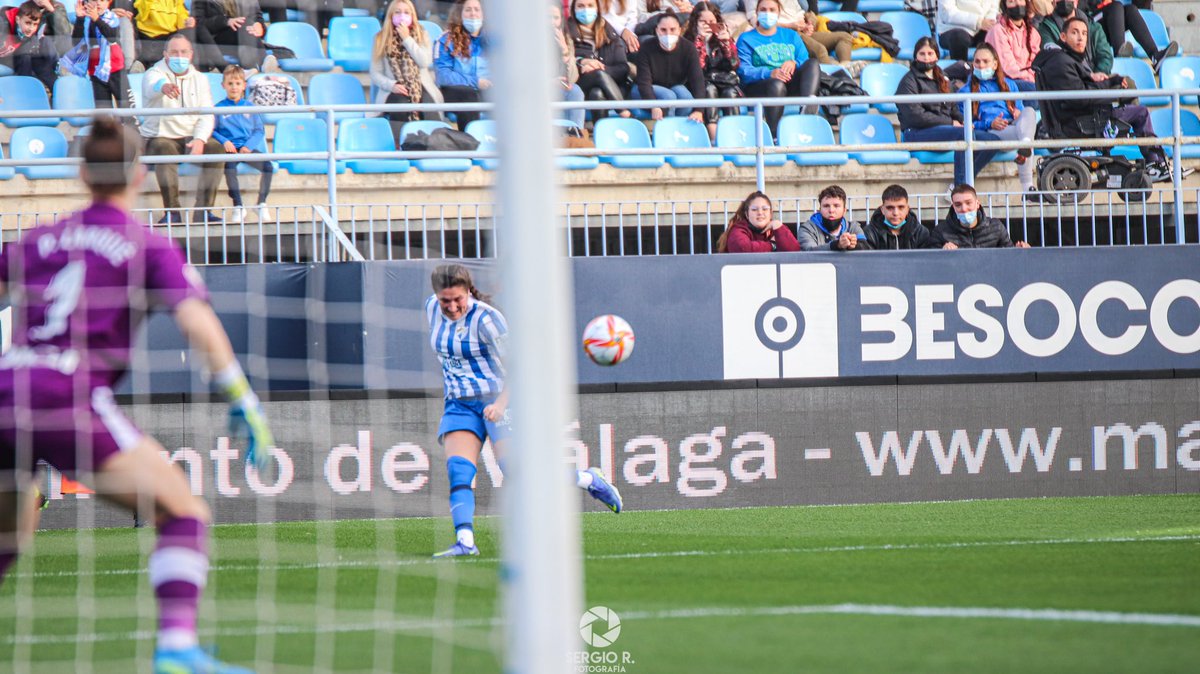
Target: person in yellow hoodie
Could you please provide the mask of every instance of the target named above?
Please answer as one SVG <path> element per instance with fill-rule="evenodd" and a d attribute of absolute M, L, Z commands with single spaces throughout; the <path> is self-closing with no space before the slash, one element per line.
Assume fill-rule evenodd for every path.
<path fill-rule="evenodd" d="M 190 16 L 184 0 L 134 0 L 133 5 L 137 60 L 141 62 L 148 68 L 163 58 L 163 51 L 170 36 L 181 31 L 194 28 L 196 22 Z"/>
<path fill-rule="evenodd" d="M 176 34 L 167 41 L 164 57 L 147 71 L 142 84 L 142 99 L 146 108 L 188 109 L 214 107 L 211 90 L 206 77 L 192 66 L 193 48 L 190 40 L 182 34 Z M 146 143 L 145 155 L 226 154 L 222 145 L 212 138 L 215 122 L 212 114 L 181 114 L 145 117 L 139 132 Z M 181 222 L 177 163 L 162 163 L 153 165 L 166 212 L 160 222 L 164 224 Z M 196 196 L 197 221 L 215 223 L 221 219 L 209 210 L 214 204 L 222 169 L 221 163 L 203 163 Z"/>

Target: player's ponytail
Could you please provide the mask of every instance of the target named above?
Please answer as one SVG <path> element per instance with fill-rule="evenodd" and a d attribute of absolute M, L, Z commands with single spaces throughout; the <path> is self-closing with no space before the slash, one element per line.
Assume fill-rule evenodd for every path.
<path fill-rule="evenodd" d="M 110 197 L 127 189 L 135 179 L 140 153 L 140 140 L 133 130 L 111 117 L 100 117 L 93 123 L 90 134 L 82 147 L 83 164 L 82 179 L 89 188 L 94 198 Z"/>
<path fill-rule="evenodd" d="M 461 264 L 440 265 L 434 270 L 431 276 L 431 284 L 435 293 L 451 287 L 461 287 L 468 291 L 474 299 L 491 304 L 491 298 L 479 290 L 474 284 L 469 270 Z"/>

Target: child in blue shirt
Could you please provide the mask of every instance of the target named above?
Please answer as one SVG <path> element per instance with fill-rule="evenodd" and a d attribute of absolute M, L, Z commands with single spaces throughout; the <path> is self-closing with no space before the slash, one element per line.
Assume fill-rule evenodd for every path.
<path fill-rule="evenodd" d="M 265 132 L 262 117 L 258 114 L 217 115 L 213 136 L 216 141 L 222 144 L 228 154 L 243 154 L 265 152 Z M 228 97 L 217 103 L 216 107 L 252 106 L 245 98 L 246 82 L 245 72 L 241 67 L 230 65 L 223 72 L 222 86 Z M 245 162 L 260 171 L 261 175 L 256 211 L 260 222 L 267 222 L 267 213 L 265 204 L 270 189 L 274 168 L 270 161 Z M 238 222 L 244 222 L 245 214 L 237 176 L 239 161 L 227 161 L 224 166 L 224 173 L 230 198 L 236 208 L 235 217 Z"/>

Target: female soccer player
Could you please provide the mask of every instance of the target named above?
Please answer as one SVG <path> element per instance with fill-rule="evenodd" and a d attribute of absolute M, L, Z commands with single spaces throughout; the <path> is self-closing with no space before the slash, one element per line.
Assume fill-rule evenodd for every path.
<path fill-rule="evenodd" d="M 273 440 L 257 398 L 237 362 L 224 329 L 209 304 L 205 287 L 173 242 L 136 223 L 129 213 L 147 171 L 138 164 L 140 141 L 135 133 L 111 119 L 98 119 L 84 146 L 81 177 L 93 197 L 90 206 L 52 225 L 35 229 L 0 251 L 0 291 L 13 299 L 14 319 L 11 348 L 0 360 L 0 577 L 17 556 L 19 541 L 29 538 L 36 524 L 34 477 L 36 463 L 41 459 L 69 476 L 90 483 L 101 496 L 132 511 L 152 504 L 160 540 L 149 560 L 149 577 L 159 604 L 159 626 L 154 665 L 157 674 L 249 674 L 249 670 L 220 664 L 198 646 L 196 630 L 197 608 L 208 570 L 208 505 L 192 494 L 183 473 L 160 456 L 161 444 L 138 430 L 115 405 L 111 388 L 128 369 L 132 341 L 146 313 L 158 309 L 171 310 L 180 329 L 202 353 L 231 404 L 231 427 L 249 434 L 247 457 L 262 468 Z"/>
<path fill-rule="evenodd" d="M 472 486 L 483 441 L 490 438 L 498 455 L 502 456 L 510 429 L 507 411 L 508 391 L 504 386 L 503 345 L 508 326 L 503 316 L 474 285 L 468 269 L 461 264 L 437 266 L 431 277 L 434 294 L 427 299 L 425 307 L 430 329 L 430 343 L 442 364 L 445 394 L 443 414 L 437 434 L 446 451 L 450 490 L 450 512 L 456 532 L 456 544 L 434 557 L 450 557 L 479 554 L 473 535 L 475 500 Z M 620 512 L 622 505 L 620 494 L 595 467 L 577 472 L 577 485 L 615 512 Z"/>

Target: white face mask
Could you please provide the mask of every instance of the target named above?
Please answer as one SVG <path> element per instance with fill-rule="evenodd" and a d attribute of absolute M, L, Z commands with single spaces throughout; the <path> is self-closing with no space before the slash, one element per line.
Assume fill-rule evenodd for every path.
<path fill-rule="evenodd" d="M 658 40 L 662 48 L 669 51 L 674 49 L 677 44 L 679 39 L 679 35 L 658 35 Z"/>

